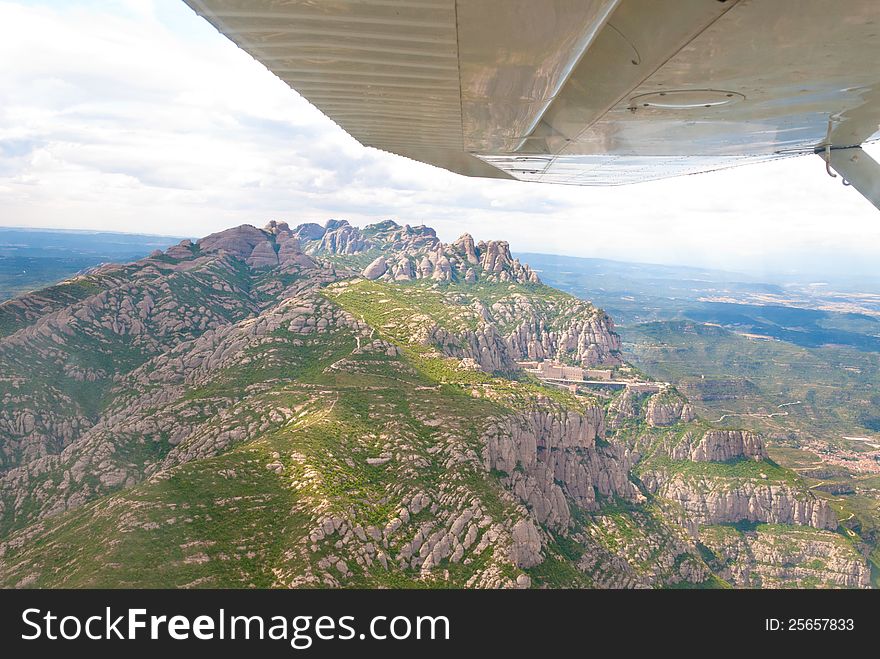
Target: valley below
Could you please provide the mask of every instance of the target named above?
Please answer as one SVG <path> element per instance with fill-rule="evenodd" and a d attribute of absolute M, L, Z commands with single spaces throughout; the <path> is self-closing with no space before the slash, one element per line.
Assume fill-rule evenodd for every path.
<path fill-rule="evenodd" d="M 708 270 L 539 255 L 527 255 L 547 282 L 574 294 L 588 296 L 623 322 L 618 327 L 626 356 L 648 376 L 673 382 L 701 414 L 716 424 L 735 424 L 765 435 L 770 456 L 780 464 L 795 470 L 818 496 L 825 497 L 837 511 L 844 525 L 876 546 L 880 525 L 880 328 L 876 285 L 867 281 L 864 291 L 853 288 L 852 282 L 836 291 L 831 284 L 800 281 L 768 283 L 740 274 Z"/>

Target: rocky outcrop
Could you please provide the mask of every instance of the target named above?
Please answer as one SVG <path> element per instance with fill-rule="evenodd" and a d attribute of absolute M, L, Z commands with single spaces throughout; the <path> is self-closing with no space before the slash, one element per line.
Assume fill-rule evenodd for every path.
<path fill-rule="evenodd" d="M 640 417 L 639 394 L 634 393 L 631 389 L 627 387 L 614 399 L 609 407 L 608 420 L 609 418 L 609 427 L 614 430 L 621 428 Z"/>
<path fill-rule="evenodd" d="M 296 238 L 301 241 L 308 242 L 318 241 L 323 237 L 326 231 L 325 227 L 316 223 L 305 223 L 299 225 L 294 231 L 293 233 Z"/>
<path fill-rule="evenodd" d="M 528 568 L 540 564 L 544 560 L 541 551 L 543 545 L 539 531 L 530 519 L 520 519 L 513 527 L 511 533 L 512 542 L 510 552 L 511 561 L 519 568 Z"/>
<path fill-rule="evenodd" d="M 348 222 L 331 220 L 325 228 L 314 224 L 299 225 L 292 234 L 302 241 L 304 252 L 313 255 L 353 255 L 381 249 L 386 266 L 384 270 L 379 267 L 377 258 L 369 267 L 369 277 L 364 270 L 364 277 L 394 281 L 429 279 L 443 282 L 460 281 L 471 283 L 478 281 L 524 283 L 540 283 L 537 275 L 527 266 L 512 257 L 508 243 L 501 241 L 475 242 L 469 234 L 464 234 L 451 244 L 442 243 L 432 228 L 421 226 L 399 225 L 390 220 L 368 226 L 363 229 L 351 226 Z"/>
<path fill-rule="evenodd" d="M 373 280 L 379 279 L 381 277 L 387 272 L 388 268 L 387 263 L 384 257 L 380 256 L 370 263 L 364 270 L 362 274 L 366 279 Z"/>
<path fill-rule="evenodd" d="M 646 411 L 646 421 L 650 426 L 659 427 L 672 425 L 680 421 L 687 422 L 695 419 L 696 415 L 691 405 L 684 399 L 679 396 L 662 392 L 652 396 L 648 401 Z"/>
<path fill-rule="evenodd" d="M 870 568 L 862 555 L 839 534 L 792 527 L 777 527 L 742 533 L 728 527 L 704 529 L 700 536 L 701 542 L 714 556 L 709 560 L 720 576 L 735 586 L 750 588 L 790 588 L 794 587 L 847 588 L 869 588 L 871 583 Z"/>
<path fill-rule="evenodd" d="M 204 252 L 215 252 L 224 251 L 244 261 L 250 258 L 257 246 L 267 242 L 267 234 L 259 229 L 250 225 L 242 225 L 237 227 L 212 234 L 199 240 L 197 244 L 200 250 Z"/>
<path fill-rule="evenodd" d="M 505 483 L 530 509 L 538 522 L 553 528 L 565 529 L 571 524 L 570 501 L 587 510 L 596 510 L 596 493 L 605 496 L 617 495 L 629 499 L 636 498 L 637 492 L 628 477 L 632 459 L 627 451 L 619 448 L 596 447 L 596 437 L 605 434 L 604 413 L 599 407 L 588 407 L 581 414 L 566 410 L 546 399 L 540 399 L 536 408 L 526 413 L 496 420 L 483 435 L 485 464 L 490 468 L 505 473 Z"/>
<path fill-rule="evenodd" d="M 710 462 L 729 462 L 741 460 L 761 461 L 769 458 L 762 435 L 747 431 L 710 429 L 706 430 L 700 426 L 685 428 L 683 432 L 665 435 L 657 437 L 647 434 L 631 438 L 630 445 L 644 454 L 663 455 L 677 461 Z"/>
<path fill-rule="evenodd" d="M 41 457 L 59 452 L 83 434 L 93 423 L 75 403 L 73 399 L 62 391 L 48 391 L 39 396 L 11 395 L 7 393 L 0 397 L 0 435 L 5 439 L 0 446 L 0 473 L 6 469 L 29 462 Z"/>
<path fill-rule="evenodd" d="M 480 258 L 477 253 L 473 237 L 469 234 L 465 233 L 456 240 L 452 245 L 458 251 L 464 254 L 465 261 L 471 265 L 476 265 L 480 264 Z"/>
<path fill-rule="evenodd" d="M 346 221 L 329 220 L 323 234 L 315 245 L 310 245 L 306 250 L 311 254 L 329 254 L 352 255 L 363 252 L 375 247 L 374 243 L 366 239 L 358 228 L 352 226 Z"/>
<path fill-rule="evenodd" d="M 602 365 L 611 366 L 620 364 L 620 341 L 610 317 L 590 304 L 573 298 L 563 298 L 550 301 L 540 308 L 525 296 L 513 295 L 495 303 L 491 308 L 492 316 L 504 326 L 509 348 L 516 358 L 537 360 L 554 359 L 587 367 Z M 547 320 L 551 315 L 553 320 L 551 326 Z"/>
<path fill-rule="evenodd" d="M 469 263 L 473 263 L 471 255 L 479 259 L 479 264 L 488 280 L 498 282 L 516 281 L 522 283 L 539 281 L 538 276 L 511 255 L 509 245 L 506 241 L 495 241 L 481 242 L 477 245 L 475 250 L 470 249 L 473 245 L 473 238 L 468 234 L 464 234 L 454 245 L 461 245 L 467 259 Z"/>
<path fill-rule="evenodd" d="M 660 472 L 649 472 L 641 478 L 649 491 L 678 503 L 691 519 L 701 524 L 715 524 L 736 523 L 741 521 L 810 526 L 819 529 L 836 529 L 838 525 L 836 515 L 825 500 L 815 498 L 810 492 L 785 483 L 756 480 L 734 480 L 721 477 L 696 480 L 680 475 L 670 475 Z"/>
<path fill-rule="evenodd" d="M 243 261 L 253 268 L 258 269 L 280 266 L 313 267 L 317 264 L 303 253 L 298 236 L 291 231 L 287 223 L 283 222 L 270 221 L 262 230 L 249 225 L 245 225 L 210 235 L 200 240 L 194 248 L 187 246 L 185 250 L 191 257 L 193 253 L 206 253 L 225 252 Z M 171 252 L 180 246 L 168 250 L 167 255 L 182 258 L 184 252 L 177 254 Z"/>
<path fill-rule="evenodd" d="M 689 458 L 694 461 L 707 462 L 711 461 L 722 462 L 743 458 L 759 461 L 769 458 L 762 437 L 754 433 L 740 430 L 710 430 L 705 433 L 697 445 L 692 449 Z"/>
<path fill-rule="evenodd" d="M 177 245 L 172 246 L 165 251 L 164 255 L 173 259 L 190 259 L 197 250 L 197 247 L 188 239 L 184 239 Z M 154 258 L 161 256 L 164 253 L 159 250 L 155 250 L 150 256 Z"/>
<path fill-rule="evenodd" d="M 482 323 L 474 330 L 469 330 L 454 333 L 439 326 L 433 326 L 422 342 L 426 345 L 432 345 L 440 349 L 444 355 L 461 359 L 472 359 L 483 371 L 491 373 L 504 372 L 512 372 L 518 368 L 508 349 L 507 345 L 493 324 Z"/>
<path fill-rule="evenodd" d="M 343 220 L 331 220 L 323 227 L 313 223 L 302 224 L 291 230 L 287 223 L 272 221 L 263 229 L 244 225 L 206 236 L 193 246 L 188 240 L 168 250 L 167 255 L 176 258 L 189 258 L 196 250 L 205 253 L 226 252 L 255 268 L 269 268 L 283 263 L 282 250 L 286 244 L 285 256 L 292 254 L 352 256 L 378 250 L 384 252 L 363 272 L 366 278 L 396 281 L 423 279 L 442 281 L 540 283 L 537 276 L 529 267 L 512 257 L 507 241 L 475 242 L 469 234 L 465 234 L 451 244 L 444 244 L 438 239 L 434 230 L 424 226 L 399 225 L 389 220 L 360 229 Z"/>
<path fill-rule="evenodd" d="M 283 236 L 277 243 L 278 247 L 277 254 L 279 265 L 288 269 L 291 267 L 300 268 L 312 268 L 317 266 L 316 262 L 302 252 L 299 240 L 292 236 Z"/>
<path fill-rule="evenodd" d="M 510 281 L 522 283 L 530 282 L 535 283 L 539 282 L 537 275 L 527 266 L 520 263 L 518 259 L 513 258 L 510 252 L 509 245 L 506 241 L 480 241 L 473 251 L 473 256 L 479 259 L 479 264 L 485 274 L 487 280 L 497 282 L 506 282 Z M 464 247 L 466 260 L 471 263 L 471 247 L 473 240 L 469 234 L 465 234 L 456 242 Z"/>
<path fill-rule="evenodd" d="M 264 240 L 256 245 L 250 255 L 246 260 L 247 264 L 254 268 L 272 267 L 277 266 L 279 262 L 274 243 L 267 240 Z"/>

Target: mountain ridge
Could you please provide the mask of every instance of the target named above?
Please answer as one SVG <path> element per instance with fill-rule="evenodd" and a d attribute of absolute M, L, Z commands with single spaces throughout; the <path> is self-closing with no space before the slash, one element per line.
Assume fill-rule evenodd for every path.
<path fill-rule="evenodd" d="M 769 462 L 759 436 L 719 432 L 695 417 L 676 391 L 648 394 L 560 391 L 523 372 L 519 360 L 550 360 L 613 371 L 624 366 L 613 321 L 593 305 L 543 285 L 531 269 L 512 257 L 504 241 L 476 242 L 468 235 L 444 245 L 431 229 L 385 222 L 359 229 L 341 220 L 324 225 L 271 223 L 262 229 L 245 225 L 173 246 L 132 264 L 106 266 L 45 291 L 0 304 L 2 383 L 0 491 L 0 582 L 7 585 L 462 586 L 468 587 L 724 585 L 797 584 L 814 580 L 837 586 L 867 586 L 865 560 L 837 529 L 834 512 L 786 471 Z M 770 568 L 751 561 L 748 547 L 764 547 L 779 535 L 800 552 L 793 566 L 785 550 Z M 831 547 L 837 563 L 821 568 L 807 564 Z M 714 560 L 707 558 L 700 528 L 711 530 Z M 742 532 L 729 525 L 743 520 L 768 527 Z"/>

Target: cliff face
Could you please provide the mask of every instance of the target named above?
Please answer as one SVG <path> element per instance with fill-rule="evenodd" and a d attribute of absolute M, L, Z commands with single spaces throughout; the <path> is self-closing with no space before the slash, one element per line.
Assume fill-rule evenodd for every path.
<path fill-rule="evenodd" d="M 639 449 L 653 453 L 642 465 L 642 481 L 649 490 L 680 505 L 692 520 L 700 524 L 736 523 L 742 521 L 811 526 L 820 529 L 837 529 L 837 517 L 824 499 L 818 499 L 795 477 L 768 460 L 763 438 L 751 432 L 709 429 L 702 432 L 684 431 L 671 442 L 658 442 L 649 449 L 643 443 Z"/>
<path fill-rule="evenodd" d="M 398 282 L 428 280 L 439 282 L 537 284 L 541 281 L 530 268 L 511 255 L 508 243 L 503 241 L 476 241 L 467 233 L 450 244 L 441 243 L 432 228 L 400 226 L 390 220 L 358 230 L 344 222 L 333 221 L 326 228 L 315 225 L 302 225 L 293 230 L 293 235 L 301 240 L 303 252 L 312 255 L 353 255 L 382 251 L 359 272 L 365 279 Z M 450 355 L 473 358 L 486 370 L 508 370 L 516 359 L 558 359 L 587 366 L 620 364 L 620 340 L 609 317 L 587 302 L 568 297 L 563 300 L 536 301 L 523 294 L 512 294 L 482 311 L 483 320 L 503 334 L 508 350 L 496 345 L 492 330 L 485 327 L 476 330 L 471 337 L 460 337 L 467 346 L 450 344 Z M 446 343 L 448 337 L 440 330 L 437 335 L 441 343 Z M 547 318 L 554 318 L 552 327 L 547 324 Z"/>
<path fill-rule="evenodd" d="M 437 242 L 425 246 L 421 236 L 412 244 L 405 244 L 391 257 L 379 256 L 360 273 L 367 279 L 374 280 L 408 281 L 419 279 L 430 279 L 443 282 L 458 281 L 473 283 L 479 281 L 494 282 L 539 283 L 538 277 L 530 269 L 511 256 L 508 243 L 500 241 L 481 242 L 476 248 L 471 236 L 466 234 L 450 245 Z M 476 258 L 475 262 L 468 260 Z"/>
<path fill-rule="evenodd" d="M 680 421 L 687 422 L 693 420 L 696 416 L 691 405 L 685 400 L 678 396 L 670 396 L 660 393 L 652 396 L 648 401 L 646 413 L 646 420 L 648 425 L 656 427 L 672 425 Z"/>
<path fill-rule="evenodd" d="M 762 437 L 754 433 L 740 430 L 710 430 L 705 433 L 702 438 L 690 452 L 690 459 L 695 461 L 710 462 L 723 462 L 743 458 L 759 461 L 769 459 Z"/>
<path fill-rule="evenodd" d="M 620 339 L 609 316 L 589 303 L 573 298 L 546 301 L 530 299 L 524 296 L 513 295 L 492 305 L 491 310 L 492 317 L 505 328 L 507 342 L 510 349 L 520 359 L 557 359 L 589 367 L 599 365 L 620 365 Z M 547 322 L 552 317 L 552 324 Z"/>
<path fill-rule="evenodd" d="M 568 411 L 547 399 L 538 399 L 536 408 L 526 413 L 497 420 L 483 434 L 485 462 L 488 468 L 505 473 L 504 482 L 530 509 L 538 522 L 555 529 L 565 529 L 571 525 L 572 517 L 569 501 L 586 510 L 597 510 L 596 494 L 607 497 L 616 495 L 634 501 L 640 496 L 628 477 L 632 463 L 629 453 L 621 448 L 596 448 L 596 438 L 605 436 L 605 422 L 603 410 L 597 406 L 588 407 L 581 412 Z"/>
<path fill-rule="evenodd" d="M 836 529 L 838 524 L 836 516 L 824 500 L 818 499 L 798 488 L 782 484 L 769 484 L 753 481 L 733 481 L 722 478 L 706 479 L 697 481 L 681 476 L 670 476 L 661 472 L 649 472 L 643 476 L 643 481 L 649 490 L 679 504 L 687 513 L 689 517 L 701 524 L 736 523 L 742 521 L 811 526 L 818 529 Z"/>
<path fill-rule="evenodd" d="M 637 421 L 640 417 L 640 402 L 641 397 L 629 388 L 626 388 L 615 398 L 609 406 L 608 413 L 608 424 L 611 429 L 616 430 L 620 429 Z M 633 437 L 629 437 L 629 444 L 636 447 L 638 444 L 637 438 Z"/>
<path fill-rule="evenodd" d="M 701 535 L 702 542 L 712 555 L 710 562 L 718 571 L 719 575 L 734 585 L 751 588 L 809 587 L 834 588 L 866 588 L 870 586 L 870 569 L 860 554 L 837 534 L 800 528 L 770 527 L 749 532 L 741 532 L 729 527 L 706 528 Z"/>
<path fill-rule="evenodd" d="M 426 343 L 439 346 L 449 356 L 473 359 L 484 371 L 491 372 L 517 370 L 516 361 L 534 359 L 558 359 L 588 367 L 601 365 L 612 366 L 620 363 L 619 350 L 619 339 L 610 322 L 606 323 L 602 315 L 590 318 L 596 311 L 590 308 L 583 309 L 586 319 L 574 320 L 577 312 L 573 310 L 571 323 L 562 333 L 562 341 L 558 331 L 530 335 L 520 326 L 507 333 L 497 318 L 496 304 L 483 318 L 476 329 L 456 332 L 450 332 L 440 327 L 433 328 L 425 338 Z M 565 323 L 567 319 L 564 315 L 559 321 Z"/>
<path fill-rule="evenodd" d="M 625 391 L 609 405 L 609 426 L 633 451 L 641 484 L 650 495 L 671 503 L 678 523 L 698 542 L 718 553 L 711 566 L 717 575 L 735 585 L 750 587 L 774 587 L 821 583 L 829 587 L 864 587 L 868 584 L 865 559 L 837 532 L 838 518 L 825 500 L 816 497 L 795 475 L 770 462 L 762 436 L 747 431 L 714 429 L 694 418 L 685 399 L 671 389 L 651 396 Z"/>
<path fill-rule="evenodd" d="M 527 307 L 514 311 L 523 320 L 512 330 L 507 339 L 509 347 L 523 359 L 560 359 L 589 367 L 600 365 L 620 365 L 620 342 L 610 318 L 601 313 L 590 316 L 573 313 L 571 317 L 563 319 L 560 327 L 548 328 L 538 314 L 532 314 Z"/>
<path fill-rule="evenodd" d="M 425 344 L 438 347 L 444 355 L 464 359 L 471 359 L 484 371 L 491 373 L 498 372 L 508 372 L 516 370 L 518 366 L 515 362 L 516 355 L 510 352 L 507 345 L 494 325 L 487 323 L 482 323 L 474 330 L 467 330 L 456 333 L 451 332 L 443 328 L 435 326 L 424 339 Z"/>
<path fill-rule="evenodd" d="M 755 433 L 739 430 L 719 430 L 679 420 L 676 427 L 683 428 L 681 432 L 657 436 L 649 434 L 638 435 L 632 438 L 634 442 L 633 447 L 642 452 L 654 455 L 661 455 L 676 461 L 683 461 L 724 463 L 744 459 L 760 462 L 768 459 L 763 437 Z M 620 427 L 628 421 L 638 417 L 638 406 L 632 396 L 622 396 L 611 408 L 613 427 Z M 650 399 L 648 399 L 648 410 L 645 414 L 648 427 L 658 427 L 650 422 Z"/>

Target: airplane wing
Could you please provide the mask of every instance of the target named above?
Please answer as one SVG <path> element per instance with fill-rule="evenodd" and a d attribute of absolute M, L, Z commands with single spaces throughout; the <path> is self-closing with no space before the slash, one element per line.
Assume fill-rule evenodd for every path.
<path fill-rule="evenodd" d="M 185 0 L 191 7 L 363 144 L 468 175 L 582 185 L 611 185 L 655 179 L 804 154 L 820 153 L 833 168 L 843 156 L 830 151 L 850 149 L 876 137 L 880 126 L 880 7 L 876 0 L 675 0 L 250 0 Z M 858 162 L 871 161 L 867 154 L 856 153 Z"/>

